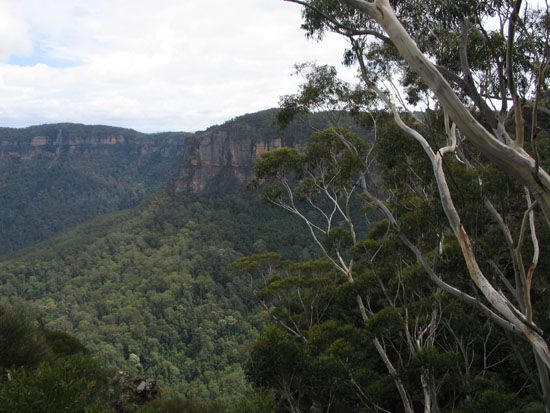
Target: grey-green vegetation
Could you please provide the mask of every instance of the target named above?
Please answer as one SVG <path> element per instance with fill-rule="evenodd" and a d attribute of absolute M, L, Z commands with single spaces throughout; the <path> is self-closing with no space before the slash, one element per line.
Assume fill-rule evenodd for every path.
<path fill-rule="evenodd" d="M 279 120 L 286 125 L 305 113 L 325 110 L 326 124 L 297 146 L 266 151 L 257 159 L 253 185 L 266 203 L 223 182 L 224 190 L 190 194 L 169 185 L 136 208 L 100 217 L 1 264 L 0 300 L 5 307 L 30 309 L 46 326 L 7 318 L 14 328 L 0 330 L 0 344 L 4 349 L 3 372 L 14 376 L 0 384 L 0 397 L 21 406 L 44 395 L 42 382 L 32 377 L 54 378 L 58 349 L 89 349 L 99 360 L 82 363 L 84 377 L 104 369 L 102 363 L 161 380 L 166 398 L 140 407 L 141 412 L 183 411 L 472 412 L 550 412 L 548 333 L 550 329 L 548 283 L 550 230 L 548 224 L 550 142 L 548 110 L 549 10 L 524 7 L 522 1 L 458 2 L 288 0 L 304 7 L 304 28 L 309 36 L 322 39 L 327 30 L 346 36 L 351 47 L 344 53 L 346 65 L 358 65 L 361 81 L 353 86 L 339 80 L 333 67 L 308 64 L 296 66 L 306 81 L 295 95 L 283 97 Z M 96 394 L 80 381 L 69 378 L 67 392 L 51 392 L 53 402 L 71 393 L 80 404 L 72 410 L 112 408 L 109 392 Z M 375 133 L 368 139 L 338 121 L 343 110 Z M 430 103 L 422 112 L 407 111 L 406 104 Z M 80 339 L 85 347 L 60 333 L 66 330 Z M 62 371 L 76 371 L 63 357 Z M 252 120 L 262 123 L 269 117 L 265 112 Z M 10 349 L 16 333 L 22 345 Z M 67 399 L 54 408 L 72 407 Z M 500 111 L 489 107 L 500 98 Z M 417 50 L 409 32 L 426 54 Z M 216 188 L 199 183 L 191 188 Z M 244 131 L 242 117 L 234 122 Z M 21 390 L 33 396 L 21 399 Z"/>
<path fill-rule="evenodd" d="M 547 333 L 545 264 L 550 208 L 550 179 L 548 173 L 548 7 L 535 2 L 507 1 L 412 2 L 352 0 L 288 0 L 303 7 L 303 27 L 310 37 L 322 40 L 327 31 L 345 36 L 349 47 L 344 52 L 344 63 L 357 67 L 359 81 L 352 85 L 337 79 L 334 69 L 312 65 L 297 66 L 307 79 L 298 94 L 285 97 L 282 102 L 289 115 L 327 108 L 345 108 L 370 118 L 379 142 L 393 121 L 395 131 L 388 136 L 392 146 L 388 153 L 375 144 L 372 151 L 360 148 L 347 132 L 334 128 L 329 132 L 337 143 L 327 153 L 280 151 L 265 155 L 259 164 L 258 174 L 268 200 L 301 218 L 322 255 L 353 292 L 347 300 L 356 310 L 372 344 L 366 355 L 377 357 L 393 391 L 396 405 L 387 396 L 377 400 L 380 390 L 371 394 L 365 390 L 373 378 L 361 383 L 353 364 L 345 369 L 350 378 L 342 383 L 353 387 L 360 404 L 374 411 L 509 411 L 550 411 L 550 353 Z M 531 396 L 521 393 L 528 387 L 514 383 L 487 390 L 468 385 L 464 394 L 453 384 L 452 395 L 445 395 L 445 378 L 458 372 L 447 365 L 445 373 L 434 356 L 443 349 L 462 353 L 465 367 L 462 384 L 476 376 L 473 360 L 478 355 L 497 372 L 507 362 L 517 363 L 493 376 L 491 383 L 519 379 L 532 384 Z M 277 391 L 289 410 L 335 408 L 349 395 L 336 396 L 327 390 L 315 394 L 310 381 L 319 374 L 307 374 L 301 382 L 292 368 L 276 382 L 258 382 Z M 494 363 L 487 363 L 487 349 L 453 325 L 461 317 L 441 307 L 437 297 L 452 298 L 480 319 L 487 318 L 490 322 L 469 332 L 487 337 L 494 333 L 511 336 L 511 344 Z M 292 322 L 301 319 L 293 313 L 304 301 L 305 291 L 298 289 L 294 306 L 284 301 L 285 315 L 273 312 L 276 324 L 307 350 L 313 339 L 311 326 Z M 367 208 L 375 208 L 384 218 L 379 243 L 359 233 L 347 206 L 357 196 Z M 408 284 L 409 269 L 415 266 L 437 295 L 428 299 L 431 309 L 415 305 L 428 291 L 417 292 L 422 280 Z M 412 382 L 404 373 L 409 362 L 422 355 Z M 311 205 L 319 215 L 314 219 L 304 214 L 300 199 Z M 382 276 L 385 264 L 398 265 L 390 271 L 397 277 L 392 281 Z M 355 290 L 363 276 L 370 271 L 374 283 Z M 385 261 L 377 263 L 393 238 L 397 241 Z M 472 357 L 467 356 L 465 341 L 473 344 Z M 399 160 L 389 169 L 384 167 L 387 158 Z M 355 165 L 348 183 L 339 181 Z M 384 108 L 392 116 L 389 124 L 379 109 Z M 411 111 L 411 104 L 426 108 L 420 113 Z M 374 164 L 381 180 L 371 179 Z M 398 182 L 387 179 L 400 170 Z M 454 262 L 450 278 L 445 264 Z M 275 277 L 275 292 L 282 283 Z M 346 162 L 355 158 L 362 162 Z"/>
<path fill-rule="evenodd" d="M 76 124 L 51 124 L 20 129 L 0 128 L 0 256 L 49 238 L 65 229 L 107 212 L 133 207 L 166 182 L 180 161 L 185 138 L 191 135 L 186 133 L 163 133 L 146 135 L 133 130 L 103 126 L 91 126 Z"/>
<path fill-rule="evenodd" d="M 165 397 L 176 396 L 202 401 L 245 403 L 240 397 L 250 389 L 242 367 L 247 355 L 246 344 L 256 333 L 262 322 L 254 295 L 258 281 L 231 273 L 229 267 L 232 261 L 246 254 L 276 249 L 295 259 L 310 256 L 307 238 L 298 227 L 289 227 L 286 214 L 262 203 L 256 194 L 248 191 L 244 183 L 220 193 L 210 191 L 202 194 L 174 193 L 172 180 L 179 178 L 175 176 L 138 207 L 103 215 L 31 247 L 13 257 L 4 259 L 0 264 L 0 301 L 8 305 L 27 309 L 49 327 L 73 334 L 103 363 L 127 371 L 136 376 L 152 377 L 160 383 Z M 256 127 L 278 132 L 274 110 L 243 117 L 224 126 L 228 130 L 234 122 L 251 124 L 246 130 Z M 297 138 L 304 139 L 309 128 L 304 126 Z"/>

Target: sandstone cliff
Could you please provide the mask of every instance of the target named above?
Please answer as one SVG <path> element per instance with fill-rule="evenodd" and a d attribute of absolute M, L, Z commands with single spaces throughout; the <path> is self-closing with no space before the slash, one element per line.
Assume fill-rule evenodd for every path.
<path fill-rule="evenodd" d="M 253 177 L 254 172 L 253 167 L 255 161 L 260 154 L 281 147 L 302 147 L 313 131 L 327 127 L 328 123 L 325 115 L 316 115 L 294 123 L 283 130 L 276 123 L 276 110 L 268 110 L 239 117 L 220 126 L 212 127 L 205 131 L 197 134 L 186 141 L 182 163 L 172 182 L 172 186 L 175 193 L 213 191 L 242 190 Z"/>
<path fill-rule="evenodd" d="M 92 152 L 99 154 L 107 154 L 115 150 L 133 150 L 139 155 L 148 155 L 158 152 L 163 156 L 176 149 L 180 154 L 183 150 L 184 138 L 192 135 L 187 133 L 171 133 L 145 134 L 129 129 L 104 126 L 96 126 L 65 123 L 34 126 L 22 129 L 10 128 L 0 128 L 0 158 L 13 158 L 23 160 L 29 160 L 42 157 L 53 159 L 65 154 Z"/>
<path fill-rule="evenodd" d="M 91 126 L 75 124 L 39 125 L 22 129 L 0 128 L 0 255 L 14 251 L 50 237 L 68 228 L 101 214 L 135 206 L 150 194 L 166 183 L 180 164 L 185 138 L 192 134 L 180 133 L 143 134 L 129 129 L 101 126 Z"/>

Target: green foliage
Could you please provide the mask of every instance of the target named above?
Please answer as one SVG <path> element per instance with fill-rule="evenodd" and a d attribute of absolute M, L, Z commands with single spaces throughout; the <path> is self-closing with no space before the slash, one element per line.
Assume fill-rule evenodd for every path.
<path fill-rule="evenodd" d="M 85 355 L 89 353 L 88 349 L 76 338 L 63 331 L 53 330 L 43 328 L 42 332 L 47 344 L 53 353 L 58 356 L 67 356 L 81 354 Z"/>
<path fill-rule="evenodd" d="M 263 332 L 261 336 L 255 342 L 250 354 L 250 361 L 247 367 L 248 376 L 256 385 L 267 388 L 276 387 L 280 384 L 291 378 L 296 377 L 295 381 L 303 380 L 307 376 L 303 374 L 308 362 L 305 352 L 298 338 L 293 337 L 277 326 L 268 326 Z"/>
<path fill-rule="evenodd" d="M 269 252 L 267 253 L 260 253 L 242 257 L 234 261 L 231 265 L 231 269 L 236 272 L 255 273 L 259 272 L 263 270 L 268 271 L 270 267 L 274 267 L 280 264 L 282 259 L 281 254 L 274 252 Z"/>
<path fill-rule="evenodd" d="M 296 94 L 283 96 L 280 100 L 280 110 L 277 115 L 278 124 L 287 128 L 296 119 L 302 118 L 304 114 L 311 113 L 324 112 L 333 118 L 329 126 L 336 124 L 342 124 L 346 117 L 350 120 L 348 113 L 358 120 L 363 118 L 358 108 L 371 103 L 374 99 L 373 94 L 361 88 L 353 88 L 347 83 L 338 78 L 336 69 L 332 66 L 326 65 L 319 65 L 312 63 L 302 63 L 295 66 L 295 73 L 305 79 Z M 348 122 L 345 126 L 355 130 L 358 126 L 352 122 Z"/>
<path fill-rule="evenodd" d="M 3 142 L 2 151 L 6 153 L 0 159 L 0 256 L 49 238 L 65 229 L 107 212 L 133 207 L 167 181 L 180 160 L 184 139 L 190 134 L 180 133 L 147 135 L 132 130 L 102 126 L 89 126 L 74 124 L 57 124 L 18 129 L 0 128 L 0 138 Z M 38 136 L 45 144 L 34 145 L 31 140 Z"/>
<path fill-rule="evenodd" d="M 304 155 L 295 149 L 286 147 L 280 149 L 262 154 L 256 163 L 256 176 L 261 179 L 267 177 L 276 176 L 280 175 L 285 176 L 292 173 L 298 175 L 300 174 L 300 170 L 305 160 Z"/>
<path fill-rule="evenodd" d="M 0 384 L 0 412 L 10 412 L 33 413 L 38 411 L 47 413 L 65 412 L 70 413 L 83 412 L 98 409 L 109 412 L 112 401 L 108 398 L 111 387 L 112 371 L 103 367 L 102 363 L 88 356 L 77 355 L 62 358 L 50 363 L 43 363 L 34 369 L 21 368 L 11 372 L 12 379 Z"/>
<path fill-rule="evenodd" d="M 414 1 L 390 1 L 398 19 L 420 48 L 435 63 L 454 75 L 463 76 L 459 52 L 461 48 L 453 46 L 460 43 L 465 21 L 468 35 L 465 41 L 468 64 L 474 78 L 485 79 L 490 96 L 498 96 L 498 74 L 501 57 L 506 55 L 506 33 L 492 23 L 497 19 L 510 14 L 510 4 L 495 0 L 481 2 L 473 0 L 465 0 L 445 3 L 435 0 L 420 2 Z M 377 24 L 364 13 L 360 13 L 352 6 L 331 0 L 308 0 L 304 2 L 312 7 L 303 7 L 303 27 L 307 36 L 322 39 L 328 31 L 342 34 L 342 26 L 351 31 L 385 34 Z M 415 72 L 411 70 L 391 42 L 356 34 L 355 39 L 360 44 L 365 45 L 369 75 L 373 78 L 399 80 L 407 93 L 408 100 L 412 103 L 417 103 L 426 96 L 427 88 Z M 526 29 L 514 33 L 513 52 L 513 72 L 517 82 L 520 95 L 529 96 L 529 82 L 537 68 L 535 62 L 544 52 L 542 39 L 546 38 L 545 9 L 531 5 L 531 10 L 523 16 L 521 26 Z M 356 57 L 351 47 L 344 51 L 344 61 L 349 65 L 356 63 Z M 327 96 L 331 96 L 330 92 L 322 91 Z M 327 76 L 318 76 L 323 80 Z M 283 106 L 288 99 L 282 101 Z M 537 33 L 532 36 L 528 33 Z"/>
<path fill-rule="evenodd" d="M 34 367 L 44 360 L 52 359 L 52 349 L 47 341 L 47 339 L 42 332 L 21 309 L 16 310 L 3 304 L 0 308 L 0 369 L 4 369 L 16 367 Z"/>
<path fill-rule="evenodd" d="M 386 196 L 386 205 L 397 219 L 401 233 L 397 233 L 386 220 L 375 223 L 369 228 L 361 227 L 362 215 L 350 212 L 342 219 L 323 227 L 334 204 L 320 196 L 324 185 L 341 207 L 363 213 L 370 210 L 360 195 L 350 200 L 339 195 L 352 193 L 365 167 L 366 144 L 353 133 L 331 129 L 315 134 L 305 148 L 302 162 L 284 163 L 273 153 L 270 168 L 259 170 L 266 196 L 271 202 L 295 213 L 298 199 L 300 211 L 312 224 L 309 229 L 322 240 L 321 251 L 327 258 L 323 272 L 303 272 L 299 269 L 314 267 L 310 260 L 295 264 L 279 261 L 272 267 L 264 288 L 257 294 L 271 322 L 254 342 L 247 371 L 254 384 L 274 392 L 277 401 L 289 410 L 318 408 L 329 411 L 403 410 L 402 403 L 395 393 L 395 380 L 375 348 L 375 337 L 394 367 L 415 408 L 421 409 L 424 399 L 420 377 L 433 384 L 441 411 L 520 411 L 528 406 L 537 411 L 537 383 L 526 376 L 525 363 L 535 370 L 533 359 L 525 343 L 507 335 L 478 312 L 449 294 L 437 289 L 409 249 L 399 241 L 402 233 L 420 249 L 439 277 L 472 296 L 479 294 L 468 277 L 460 247 L 449 231 L 431 166 L 419 145 L 380 115 L 378 134 L 371 153 L 377 167 L 372 190 Z M 444 160 L 444 167 L 463 224 L 472 238 L 486 273 L 493 274 L 492 259 L 508 272 L 511 264 L 503 238 L 488 212 L 480 207 L 487 197 L 502 212 L 513 231 L 522 220 L 521 190 L 503 174 L 485 165 L 472 148 L 466 145 L 464 149 L 476 164 L 468 166 L 448 155 Z M 442 115 L 435 112 L 425 114 L 426 125 L 420 130 L 433 145 L 444 144 L 444 133 L 438 130 Z M 354 277 L 342 277 L 341 261 L 348 263 Z M 537 309 L 542 311 L 548 300 L 538 295 Z M 362 317 L 357 303 L 360 296 L 365 304 Z M 539 234 L 542 246 L 548 235 L 543 229 Z M 537 324 L 547 326 L 547 320 L 539 314 Z M 348 220 L 353 220 L 355 232 L 354 238 Z M 539 279 L 541 292 L 548 283 Z M 405 122 L 416 122 L 405 115 Z"/>
<path fill-rule="evenodd" d="M 302 114 L 309 113 L 312 109 L 321 110 L 338 110 L 341 103 L 349 93 L 349 85 L 337 78 L 337 73 L 335 68 L 327 65 L 319 66 L 308 63 L 295 65 L 296 73 L 305 76 L 306 82 L 301 86 L 299 94 L 283 96 L 280 102 L 281 109 L 277 116 L 279 124 L 284 127 L 288 126 L 293 121 L 295 117 Z"/>
<path fill-rule="evenodd" d="M 200 402 L 186 399 L 159 399 L 142 406 L 137 409 L 136 413 L 240 413 L 244 412 L 249 413 L 255 413 L 278 412 L 276 405 L 272 396 L 268 393 L 261 392 L 256 390 L 249 389 L 239 397 L 223 403 L 215 401 Z"/>
<path fill-rule="evenodd" d="M 46 326 L 46 334 L 55 345 L 56 352 L 79 352 L 79 346 L 60 333 L 48 334 L 50 329 L 67 331 L 85 343 L 91 354 L 110 365 L 136 376 L 153 378 L 159 381 L 164 397 L 179 396 L 198 401 L 217 399 L 228 404 L 248 389 L 241 363 L 247 357 L 246 342 L 254 336 L 261 323 L 253 291 L 264 283 L 259 276 L 237 275 L 229 269 L 231 262 L 254 251 L 257 240 L 262 239 L 267 249 L 284 246 L 283 254 L 295 258 L 304 255 L 305 237 L 288 224 L 286 216 L 273 208 L 265 208 L 254 198 L 245 194 L 233 197 L 176 197 L 166 192 L 161 192 L 136 209 L 105 216 L 67 232 L 16 259 L 0 263 L 0 297 L 3 302 L 22 303 L 41 316 Z M 264 254 L 260 266 L 279 259 L 277 254 Z M 139 363 L 134 363 L 131 354 L 139 356 Z M 250 272 L 255 265 L 248 264 Z"/>
<path fill-rule="evenodd" d="M 219 404 L 202 402 L 202 403 L 185 399 L 170 399 L 168 400 L 157 400 L 147 404 L 139 408 L 135 413 L 219 413 L 225 411 Z"/>
<path fill-rule="evenodd" d="M 253 413 L 278 412 L 275 400 L 272 394 L 252 389 L 250 389 L 239 398 L 228 408 L 225 409 L 231 413 L 238 413 L 242 412 Z"/>
<path fill-rule="evenodd" d="M 46 329 L 33 323 L 25 311 L 21 308 L 16 309 L 6 306 L 0 306 L 1 373 L 0 386 L 0 412 L 63 412 L 106 411 L 110 412 L 118 392 L 113 383 L 114 371 L 105 367 L 104 363 L 87 355 L 87 349 L 75 338 L 64 332 Z"/>
<path fill-rule="evenodd" d="M 488 377 L 476 377 L 470 384 L 474 389 L 473 393 L 476 396 L 470 400 L 464 401 L 457 411 L 466 412 L 481 411 L 495 413 L 501 413 L 515 411 L 524 411 L 518 405 L 517 399 L 515 395 L 504 387 L 501 378 L 497 375 L 491 375 Z"/>

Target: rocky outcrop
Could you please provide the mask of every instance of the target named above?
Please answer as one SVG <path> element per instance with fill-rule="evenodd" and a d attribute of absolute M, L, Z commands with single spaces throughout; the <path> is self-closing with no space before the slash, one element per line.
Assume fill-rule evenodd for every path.
<path fill-rule="evenodd" d="M 182 192 L 186 191 L 201 192 L 210 187 L 214 187 L 229 183 L 245 183 L 253 177 L 253 166 L 256 159 L 261 154 L 286 145 L 281 137 L 257 141 L 253 138 L 254 134 L 247 135 L 248 125 L 242 125 L 236 130 L 231 131 L 225 130 L 217 130 L 205 133 L 189 140 L 184 151 L 183 160 L 177 177 L 174 181 L 175 192 Z M 235 135 L 239 135 L 238 139 Z"/>
<path fill-rule="evenodd" d="M 144 134 L 133 130 L 99 125 L 54 124 L 37 126 L 22 129 L 0 128 L 0 256 L 48 238 L 70 227 L 107 212 L 133 207 L 168 181 L 181 162 L 185 139 L 193 134 L 174 132 L 154 134 Z"/>
<path fill-rule="evenodd" d="M 172 133 L 148 135 L 129 129 L 104 126 L 94 126 L 75 124 L 52 124 L 31 127 L 22 129 L 8 128 L 0 128 L 0 158 L 11 158 L 25 160 L 30 160 L 38 158 L 47 158 L 54 159 L 64 154 L 91 152 L 102 154 L 106 154 L 117 148 L 132 149 L 142 155 L 148 155 L 158 152 L 162 155 L 167 147 L 173 150 L 183 151 L 184 138 L 192 134 L 182 133 Z"/>
<path fill-rule="evenodd" d="M 125 372 L 119 371 L 115 379 L 116 388 L 114 393 L 119 394 L 119 399 L 115 404 L 115 408 L 118 413 L 122 413 L 133 412 L 141 406 L 154 400 L 160 399 L 161 395 L 161 392 L 159 387 L 155 380 L 149 379 L 140 379 L 132 378 Z"/>
<path fill-rule="evenodd" d="M 189 192 L 224 191 L 242 190 L 245 186 L 254 176 L 254 162 L 263 153 L 282 147 L 301 147 L 316 128 L 312 127 L 311 119 L 303 122 L 298 122 L 283 130 L 276 124 L 276 110 L 269 110 L 249 115 L 245 115 L 228 122 L 220 126 L 213 127 L 186 140 L 183 159 L 178 172 L 174 177 L 172 186 L 175 193 Z M 327 123 L 318 115 L 314 120 L 316 127 L 325 127 Z"/>

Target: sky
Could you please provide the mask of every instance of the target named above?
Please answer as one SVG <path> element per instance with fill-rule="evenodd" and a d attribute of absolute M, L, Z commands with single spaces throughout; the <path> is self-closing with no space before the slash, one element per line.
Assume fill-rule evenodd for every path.
<path fill-rule="evenodd" d="M 174 130 L 196 131 L 243 114 L 277 106 L 279 96 L 294 92 L 300 79 L 292 75 L 294 63 L 312 61 L 322 64 L 339 64 L 345 44 L 344 40 L 334 35 L 328 37 L 321 43 L 306 39 L 302 30 L 299 6 L 279 0 L 229 0 L 209 2 L 201 0 L 0 0 L 0 126 L 21 127 L 43 123 L 72 122 L 130 127 L 145 132 Z"/>

